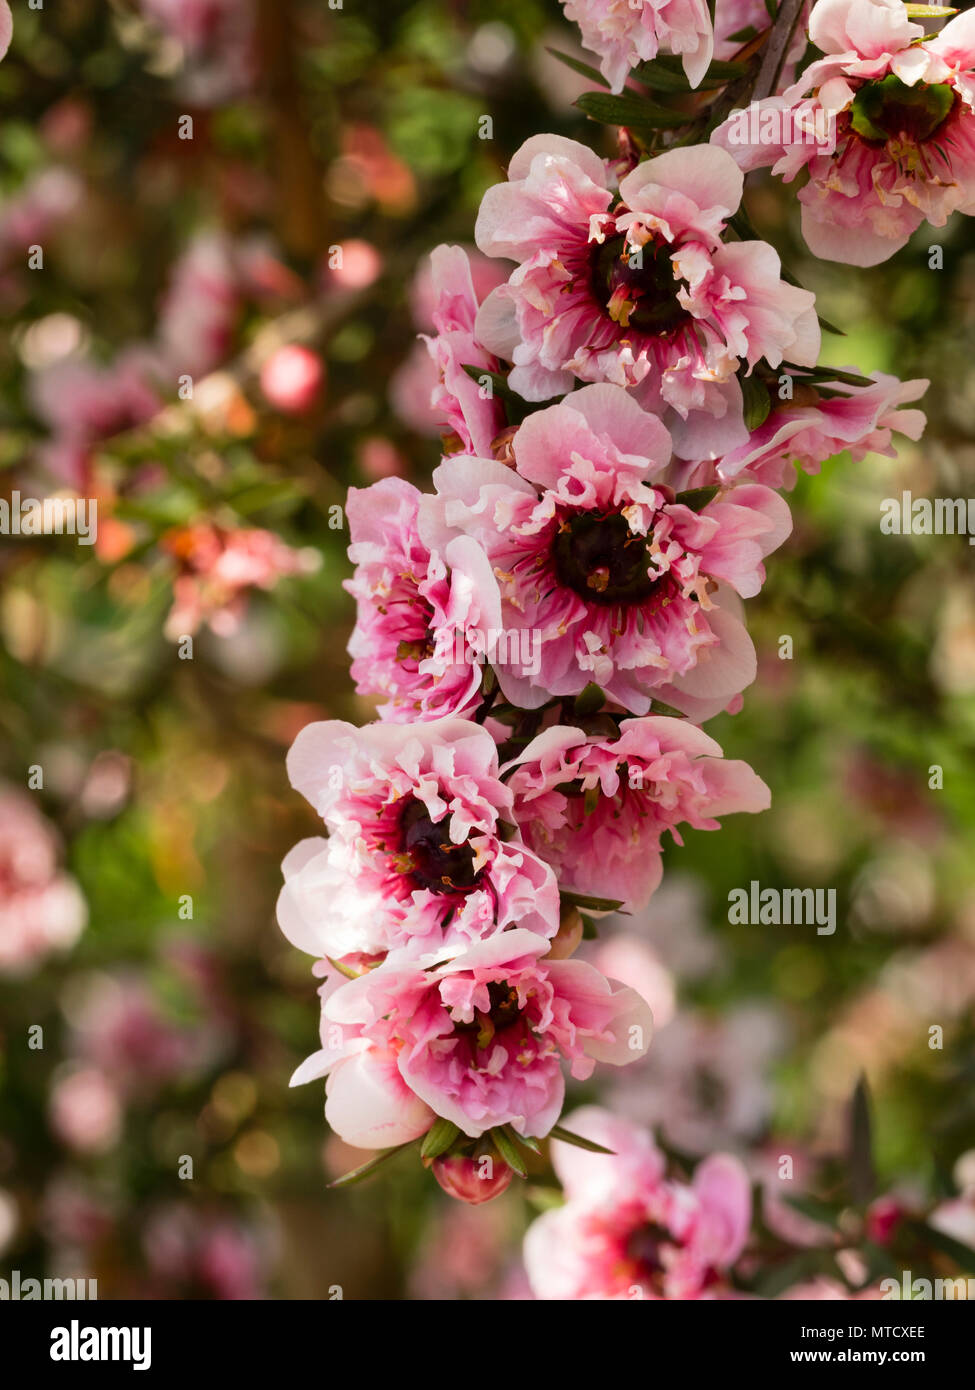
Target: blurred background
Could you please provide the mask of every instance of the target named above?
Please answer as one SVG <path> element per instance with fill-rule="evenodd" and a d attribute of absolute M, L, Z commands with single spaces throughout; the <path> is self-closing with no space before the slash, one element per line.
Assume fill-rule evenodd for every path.
<path fill-rule="evenodd" d="M 416 334 L 430 329 L 424 254 L 441 241 L 470 244 L 479 199 L 529 133 L 559 131 L 613 155 L 613 132 L 588 122 L 571 104 L 588 85 L 546 51 L 583 55 L 555 0 L 345 0 L 75 0 L 36 11 L 16 3 L 14 44 L 0 68 L 0 496 L 81 495 L 99 500 L 97 540 L 0 535 L 0 1274 L 96 1276 L 101 1298 L 409 1298 L 520 1297 L 519 1237 L 547 1194 L 540 1178 L 479 1209 L 453 1204 L 415 1162 L 397 1160 L 363 1187 L 329 1192 L 326 1183 L 363 1159 L 326 1133 L 319 1085 L 288 1091 L 289 1074 L 317 1045 L 318 1005 L 309 961 L 286 943 L 273 921 L 283 853 L 316 827 L 285 775 L 284 753 L 311 718 L 370 719 L 348 678 L 344 489 L 398 473 L 423 486 L 440 455 L 427 401 L 431 364 Z M 795 1157 L 800 1187 L 827 1197 L 841 1170 L 851 1093 L 865 1072 L 872 1097 L 877 1191 L 928 1204 L 975 1184 L 975 580 L 967 538 L 882 535 L 880 501 L 898 495 L 965 497 L 975 490 L 975 223 L 958 216 L 869 273 L 810 261 L 797 236 L 795 198 L 760 178 L 747 196 L 752 220 L 847 336 L 825 338 L 827 362 L 929 379 L 927 435 L 892 458 L 835 459 L 791 493 L 796 528 L 747 611 L 761 666 L 741 712 L 708 725 L 729 756 L 746 758 L 773 789 L 773 809 L 667 850 L 665 882 L 644 918 L 615 919 L 587 950 L 650 997 L 660 1032 L 645 1062 L 575 1090 L 649 1124 L 677 1154 L 736 1151 L 762 1183 L 784 1152 Z M 837 889 L 838 930 L 729 925 L 728 892 L 750 883 Z"/>

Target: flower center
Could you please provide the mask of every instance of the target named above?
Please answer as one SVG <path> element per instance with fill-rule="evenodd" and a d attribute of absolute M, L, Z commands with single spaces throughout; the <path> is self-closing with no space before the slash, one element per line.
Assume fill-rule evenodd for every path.
<path fill-rule="evenodd" d="M 901 139 L 916 144 L 929 140 L 947 119 L 954 101 L 954 93 L 949 84 L 908 86 L 892 73 L 882 79 L 867 83 L 858 90 L 852 104 L 851 119 L 853 130 L 865 140 L 882 142 Z"/>
<path fill-rule="evenodd" d="M 672 1234 L 663 1226 L 652 1222 L 642 1225 L 631 1232 L 626 1241 L 626 1256 L 639 1266 L 641 1272 L 648 1278 L 660 1272 L 663 1267 L 661 1252 L 662 1246 L 674 1244 Z"/>
<path fill-rule="evenodd" d="M 469 843 L 455 845 L 449 841 L 446 818 L 437 824 L 432 822 L 426 807 L 421 801 L 411 799 L 405 808 L 400 822 L 402 853 L 399 857 L 403 867 L 417 886 L 436 893 L 465 892 L 475 887 L 477 876 L 474 851 Z"/>
<path fill-rule="evenodd" d="M 605 307 L 607 313 L 624 328 L 629 327 L 652 334 L 673 333 L 689 316 L 676 297 L 681 283 L 675 278 L 670 246 L 663 242 L 650 241 L 639 249 L 628 249 L 625 237 L 616 236 L 594 246 L 591 258 L 591 282 L 596 299 Z"/>
<path fill-rule="evenodd" d="M 470 1042 L 477 1053 L 491 1047 L 495 1035 L 519 1023 L 522 1017 L 517 990 L 506 981 L 492 981 L 488 983 L 489 1008 L 487 1012 L 477 1009 L 471 1022 L 455 1023 L 456 1032 L 473 1035 Z"/>
<path fill-rule="evenodd" d="M 588 601 L 607 606 L 645 602 L 669 582 L 650 573 L 647 537 L 632 533 L 625 518 L 618 513 L 580 512 L 562 520 L 554 542 L 554 564 L 559 581 Z"/>

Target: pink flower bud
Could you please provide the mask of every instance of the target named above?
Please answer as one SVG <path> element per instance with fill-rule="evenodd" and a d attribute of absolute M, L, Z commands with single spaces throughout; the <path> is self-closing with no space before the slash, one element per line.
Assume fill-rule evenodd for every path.
<path fill-rule="evenodd" d="M 276 349 L 263 365 L 260 374 L 261 389 L 267 401 L 276 409 L 287 414 L 303 414 L 310 410 L 320 396 L 324 378 L 324 366 L 319 356 L 307 348 L 297 345 L 287 345 Z"/>
<path fill-rule="evenodd" d="M 472 1205 L 477 1205 L 488 1201 L 499 1195 L 509 1186 L 514 1171 L 496 1155 L 486 1154 L 471 1156 L 457 1154 L 438 1157 L 433 1164 L 434 1176 L 441 1187 L 448 1195 Z"/>

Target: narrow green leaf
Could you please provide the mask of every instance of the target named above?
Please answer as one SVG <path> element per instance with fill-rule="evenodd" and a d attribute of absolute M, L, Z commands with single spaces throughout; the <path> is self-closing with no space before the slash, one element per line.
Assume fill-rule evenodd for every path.
<path fill-rule="evenodd" d="M 548 46 L 547 51 L 554 57 L 579 74 L 596 82 L 601 86 L 608 89 L 610 85 L 598 70 L 579 60 Z"/>
<path fill-rule="evenodd" d="M 615 900 L 580 894 L 564 889 L 559 892 L 563 902 L 579 908 L 594 911 L 616 911 L 622 906 L 621 900 Z"/>
<path fill-rule="evenodd" d="M 436 1158 L 450 1148 L 460 1133 L 459 1127 L 452 1122 L 439 1116 L 424 1136 L 420 1148 L 420 1155 L 422 1159 L 429 1159 Z"/>
<path fill-rule="evenodd" d="M 638 97 L 624 94 L 617 96 L 600 93 L 585 93 L 575 101 L 575 106 L 600 123 L 647 129 L 661 129 L 676 128 L 688 124 L 691 119 L 688 115 L 657 106 Z"/>
<path fill-rule="evenodd" d="M 334 1180 L 326 1186 L 330 1189 L 344 1188 L 357 1184 L 372 1175 L 379 1167 L 395 1154 L 400 1152 L 415 1141 L 410 1141 L 410 1143 L 396 1146 L 382 1151 L 364 1164 Z"/>
<path fill-rule="evenodd" d="M 848 1152 L 851 1191 L 855 1201 L 861 1204 L 869 1200 L 875 1189 L 875 1177 L 872 1150 L 872 1131 L 870 1111 L 870 1098 L 866 1077 L 861 1075 L 854 1092 L 850 1106 Z"/>
<path fill-rule="evenodd" d="M 609 1149 L 563 1128 L 561 1125 L 554 1125 L 549 1137 L 574 1146 L 589 1152 L 614 1156 L 615 1151 Z"/>
<path fill-rule="evenodd" d="M 490 1137 L 502 1160 L 519 1176 L 523 1178 L 527 1176 L 527 1169 L 519 1149 L 513 1140 L 505 1131 L 503 1127 L 490 1130 Z"/>

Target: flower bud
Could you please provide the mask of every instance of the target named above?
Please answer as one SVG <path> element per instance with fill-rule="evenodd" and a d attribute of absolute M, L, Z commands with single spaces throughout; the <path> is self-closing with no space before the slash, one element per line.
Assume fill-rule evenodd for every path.
<path fill-rule="evenodd" d="M 433 1173 L 441 1188 L 450 1196 L 473 1205 L 484 1203 L 499 1195 L 509 1186 L 513 1175 L 512 1169 L 494 1153 L 471 1155 L 455 1154 L 438 1157 L 433 1164 Z"/>

